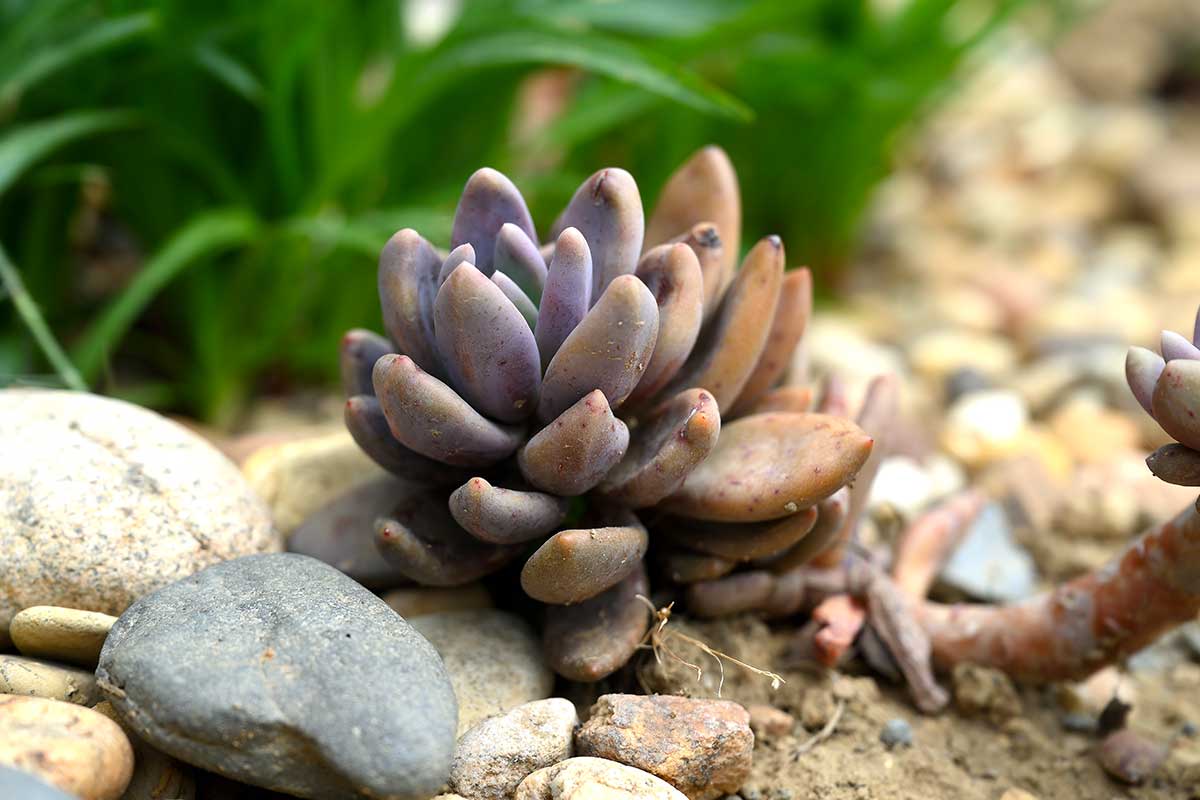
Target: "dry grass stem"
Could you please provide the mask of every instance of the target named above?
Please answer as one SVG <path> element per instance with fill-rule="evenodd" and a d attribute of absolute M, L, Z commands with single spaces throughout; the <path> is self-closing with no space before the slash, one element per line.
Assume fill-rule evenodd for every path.
<path fill-rule="evenodd" d="M 720 677 L 717 689 L 717 697 L 721 696 L 724 680 L 724 661 L 728 661 L 754 673 L 770 679 L 772 689 L 777 689 L 786 681 L 776 673 L 759 668 L 742 661 L 728 654 L 710 647 L 707 643 L 674 629 L 667 629 L 674 603 L 661 608 L 656 608 L 647 597 L 639 594 L 636 598 L 648 607 L 654 616 L 654 621 L 638 648 L 653 650 L 657 664 L 662 664 L 664 654 L 690 669 L 695 671 L 698 683 L 704 674 L 702 667 L 683 658 L 668 645 L 668 640 L 677 639 L 695 647 L 712 658 L 718 666 Z"/>

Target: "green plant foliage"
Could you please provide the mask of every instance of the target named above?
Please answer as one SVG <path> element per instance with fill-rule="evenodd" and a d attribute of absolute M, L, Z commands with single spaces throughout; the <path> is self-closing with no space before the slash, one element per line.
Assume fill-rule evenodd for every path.
<path fill-rule="evenodd" d="M 74 383 L 74 369 L 95 388 L 146 398 L 220 422 L 230 422 L 254 391 L 332 378 L 339 334 L 350 326 L 378 327 L 374 275 L 376 253 L 392 231 L 408 225 L 444 241 L 458 192 L 473 168 L 487 163 L 513 175 L 541 219 L 550 219 L 582 178 L 600 164 L 619 164 L 644 177 L 647 206 L 666 172 L 698 146 L 713 140 L 729 149 L 743 178 L 749 241 L 768 229 L 786 235 L 792 260 L 829 272 L 844 260 L 870 189 L 882 174 L 897 134 L 943 90 L 963 57 L 1008 15 L 1019 0 L 910 0 L 891 12 L 865 0 L 497 0 L 314 3 L 300 0 L 195 3 L 188 0 L 0 0 L 0 240 L 21 272 L 25 301 L 45 322 L 34 340 L 25 313 L 0 296 L 0 377 L 53 372 Z M 522 79 L 548 67 L 570 69 L 569 91 L 557 116 L 529 137 Z M 441 30 L 415 12 L 436 7 L 451 11 Z M 45 347 L 50 329 L 66 344 L 70 359 Z"/>

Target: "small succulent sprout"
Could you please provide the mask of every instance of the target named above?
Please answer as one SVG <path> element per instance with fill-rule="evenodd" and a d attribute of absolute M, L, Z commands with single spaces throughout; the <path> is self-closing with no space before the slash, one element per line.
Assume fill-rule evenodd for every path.
<path fill-rule="evenodd" d="M 495 170 L 481 169 L 470 177 L 457 204 L 448 255 L 411 230 L 399 231 L 384 247 L 379 263 L 379 290 L 386 337 L 356 329 L 345 336 L 340 350 L 347 429 L 365 452 L 393 475 L 336 502 L 304 529 L 304 550 L 336 563 L 338 558 L 381 588 L 390 581 L 452 587 L 476 580 L 521 559 L 520 587 L 545 607 L 545 653 L 555 671 L 571 680 L 599 680 L 627 663 L 651 625 L 645 557 L 651 537 L 658 537 L 669 576 L 679 583 L 713 586 L 725 579 L 765 583 L 770 591 L 756 605 L 773 613 L 796 609 L 802 595 L 789 576 L 773 574 L 776 564 L 798 564 L 829 546 L 828 536 L 846 526 L 852 497 L 846 487 L 871 453 L 872 439 L 850 420 L 810 413 L 811 391 L 781 384 L 811 309 L 811 277 L 805 269 L 785 275 L 784 246 L 775 236 L 753 246 L 738 270 L 740 207 L 736 175 L 722 150 L 706 147 L 668 181 L 647 228 L 637 183 L 624 169 L 600 169 L 580 186 L 540 247 L 528 209 L 516 185 Z M 347 526 L 364 530 L 347 539 Z"/>
<path fill-rule="evenodd" d="M 1131 347 L 1126 357 L 1126 377 L 1131 391 L 1140 404 L 1159 424 L 1166 433 L 1182 445 L 1200 451 L 1200 346 L 1200 313 L 1198 311 L 1196 329 L 1192 341 L 1173 331 L 1163 331 L 1160 344 L 1161 355 L 1142 347 Z M 1160 456 L 1157 466 L 1151 465 L 1152 472 L 1170 482 L 1175 482 L 1172 476 L 1179 471 L 1174 466 L 1186 463 L 1186 459 L 1176 454 L 1169 459 Z"/>

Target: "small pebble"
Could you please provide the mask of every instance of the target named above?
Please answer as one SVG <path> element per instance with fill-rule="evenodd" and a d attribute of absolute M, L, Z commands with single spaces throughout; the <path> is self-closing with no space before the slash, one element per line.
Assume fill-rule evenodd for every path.
<path fill-rule="evenodd" d="M 1123 728 L 1108 735 L 1097 748 L 1097 757 L 1102 767 L 1110 776 L 1127 784 L 1137 785 L 1142 783 L 1161 766 L 1169 752 L 1167 747 L 1144 736 L 1129 728 Z"/>
<path fill-rule="evenodd" d="M 997 502 L 986 506 L 969 528 L 961 542 L 938 576 L 940 580 L 974 598 L 995 602 L 1014 602 L 1025 598 L 1035 593 L 1037 576 L 1035 563 L 1028 552 L 1017 543 L 1009 520 L 1003 508 Z"/>
<path fill-rule="evenodd" d="M 10 636 L 17 649 L 25 655 L 67 662 L 94 669 L 108 632 L 116 621 L 116 617 L 97 612 L 53 606 L 34 606 L 18 612 L 10 622 Z"/>
<path fill-rule="evenodd" d="M 1097 728 L 1097 722 L 1095 718 L 1084 713 L 1078 712 L 1066 712 L 1059 717 L 1059 721 L 1064 730 L 1077 733 L 1088 734 L 1094 733 Z"/>
<path fill-rule="evenodd" d="M 756 736 L 764 736 L 777 737 L 786 735 L 791 732 L 795 724 L 795 719 L 792 715 L 773 706 L 763 703 L 756 703 L 745 706 L 749 716 L 749 723 Z"/>
<path fill-rule="evenodd" d="M 904 718 L 894 718 L 887 721 L 881 730 L 879 739 L 889 750 L 898 747 L 908 747 L 912 745 L 913 739 L 913 732 L 911 726 Z"/>
<path fill-rule="evenodd" d="M 749 715 L 743 707 L 731 701 L 687 698 L 663 695 L 644 696 L 623 694 L 601 696 L 592 708 L 590 717 L 576 735 L 576 750 L 580 755 L 606 758 L 642 769 L 663 779 L 694 800 L 715 800 L 730 791 L 737 791 L 750 773 L 754 738 L 749 726 Z"/>
<path fill-rule="evenodd" d="M 483 720 L 460 737 L 451 767 L 449 781 L 451 788 L 475 800 L 503 800 L 510 797 L 522 780 L 533 772 L 570 758 L 573 754 L 573 735 L 578 722 L 575 706 L 565 698 L 550 698 L 524 704 L 502 715 Z"/>
<path fill-rule="evenodd" d="M 63 701 L 84 706 L 92 706 L 102 698 L 93 673 L 79 668 L 18 656 L 0 655 L 0 694 L 23 695 Z"/>
<path fill-rule="evenodd" d="M 967 663 L 959 663 L 952 672 L 955 706 L 965 714 L 986 716 L 994 724 L 1001 724 L 1022 714 L 1022 704 L 1010 678 L 1000 670 Z"/>
<path fill-rule="evenodd" d="M 812 731 L 820 730 L 829 722 L 836 710 L 836 703 L 833 695 L 830 691 L 813 688 L 805 690 L 801 703 L 800 712 L 800 720 L 805 729 Z"/>
<path fill-rule="evenodd" d="M 131 779 L 135 756 L 128 738 L 116 723 L 93 710 L 68 703 L 40 698 L 0 695 L 0 764 L 24 770 L 59 788 L 84 800 L 115 800 L 122 796 Z"/>
<path fill-rule="evenodd" d="M 0 797 L 21 800 L 79 800 L 75 797 L 63 792 L 56 787 L 25 771 L 0 765 Z"/>
<path fill-rule="evenodd" d="M 627 798 L 642 800 L 685 800 L 685 795 L 665 781 L 643 770 L 603 758 L 574 757 L 534 772 L 523 780 L 513 796 L 514 800 L 615 800 Z"/>
<path fill-rule="evenodd" d="M 1038 800 L 1037 796 L 1018 788 L 1009 788 L 1001 795 L 1000 800 Z"/>

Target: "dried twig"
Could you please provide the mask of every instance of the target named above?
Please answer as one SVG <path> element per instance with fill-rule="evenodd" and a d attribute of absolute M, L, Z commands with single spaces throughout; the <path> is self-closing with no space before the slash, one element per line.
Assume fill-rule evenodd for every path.
<path fill-rule="evenodd" d="M 756 674 L 769 678 L 773 689 L 777 689 L 786 681 L 776 673 L 761 669 L 740 660 L 728 654 L 710 647 L 707 643 L 681 632 L 674 628 L 667 630 L 674 603 L 657 609 L 648 598 L 640 594 L 635 596 L 650 609 L 656 619 L 638 646 L 641 649 L 651 649 L 655 656 L 656 662 L 661 665 L 663 653 L 696 672 L 697 682 L 703 677 L 703 669 L 698 665 L 684 659 L 669 646 L 668 639 L 678 639 L 699 649 L 716 661 L 720 674 L 716 696 L 721 697 L 724 680 L 724 661 L 728 661 Z"/>
<path fill-rule="evenodd" d="M 839 700 L 832 716 L 823 728 L 807 740 L 803 742 L 793 751 L 792 760 L 797 761 L 799 757 L 811 751 L 819 744 L 830 737 L 835 731 L 842 717 L 845 707 L 845 700 Z"/>

